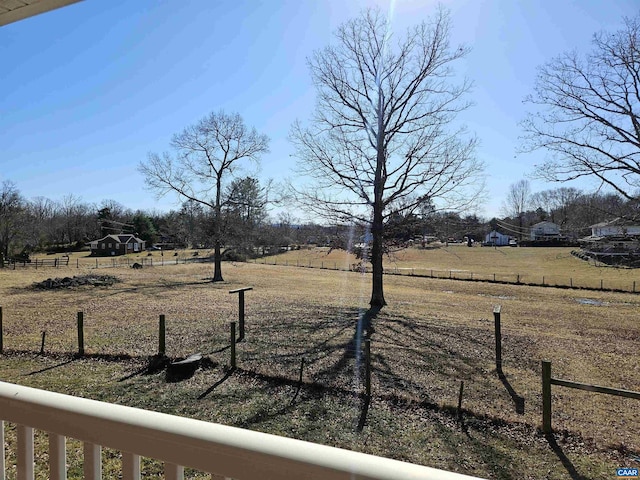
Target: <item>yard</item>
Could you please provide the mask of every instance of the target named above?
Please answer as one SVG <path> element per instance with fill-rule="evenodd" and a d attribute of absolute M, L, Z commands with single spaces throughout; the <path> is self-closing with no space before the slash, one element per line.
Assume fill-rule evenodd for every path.
<path fill-rule="evenodd" d="M 137 270 L 126 267 L 98 269 L 73 258 L 68 268 L 0 270 L 5 354 L 0 357 L 0 370 L 5 381 L 288 436 L 490 478 L 611 478 L 619 466 L 640 466 L 639 401 L 553 387 L 553 437 L 541 435 L 541 360 L 552 361 L 554 376 L 582 382 L 640 391 L 640 325 L 637 319 L 640 298 L 637 294 L 465 281 L 405 275 L 385 276 L 387 307 L 367 320 L 370 276 L 348 270 L 354 259 L 341 251 L 316 250 L 295 251 L 257 263 L 224 263 L 225 284 L 210 284 L 212 264 L 156 264 Z M 501 274 L 572 278 L 574 282 L 619 281 L 631 285 L 636 271 L 594 267 L 571 256 L 568 249 L 496 249 L 455 246 L 437 251 L 410 250 L 396 254 L 386 268 L 468 272 L 480 275 Z M 163 372 L 144 374 L 149 358 L 158 350 L 158 317 L 166 315 L 168 356 L 177 358 L 201 351 L 210 360 L 189 379 L 168 383 Z M 237 319 L 238 300 L 229 290 L 252 285 L 246 296 L 246 339 L 237 345 L 238 369 L 229 372 L 229 322 Z M 70 289 L 36 290 L 31 285 L 51 277 L 99 273 L 115 276 L 119 281 L 111 286 L 82 286 Z M 503 378 L 495 372 L 493 307 L 502 305 Z M 370 403 L 364 397 L 362 333 L 371 339 L 372 395 Z M 77 359 L 76 312 L 84 312 L 85 356 Z M 461 421 L 457 411 L 461 382 L 464 382 Z M 106 476 L 116 454 L 107 452 Z M 149 475 L 158 469 L 148 461 L 144 467 Z M 71 458 L 70 471 L 78 467 L 79 458 Z M 304 263 L 322 268 L 295 268 Z"/>

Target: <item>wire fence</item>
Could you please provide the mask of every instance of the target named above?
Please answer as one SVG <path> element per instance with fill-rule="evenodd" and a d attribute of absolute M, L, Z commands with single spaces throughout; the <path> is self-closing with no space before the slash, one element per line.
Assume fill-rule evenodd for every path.
<path fill-rule="evenodd" d="M 500 284 L 548 287 L 630 293 L 640 293 L 640 280 L 618 279 L 589 279 L 558 275 L 542 275 L 514 273 L 482 273 L 465 270 L 451 269 L 445 270 L 420 267 L 411 267 L 387 266 L 383 272 L 387 275 L 398 275 L 437 279 L 495 283 Z M 371 267 L 361 262 L 348 264 L 341 262 L 306 259 L 302 260 L 298 259 L 294 262 L 287 259 L 278 261 L 279 259 L 272 257 L 259 259 L 254 259 L 253 263 L 304 268 L 328 269 L 332 270 L 358 272 L 362 274 L 372 273 Z"/>

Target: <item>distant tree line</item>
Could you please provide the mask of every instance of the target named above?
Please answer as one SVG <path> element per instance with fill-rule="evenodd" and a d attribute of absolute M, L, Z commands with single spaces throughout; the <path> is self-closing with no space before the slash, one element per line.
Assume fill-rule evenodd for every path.
<path fill-rule="evenodd" d="M 63 252 L 86 249 L 89 242 L 110 234 L 131 233 L 146 241 L 148 246 L 155 245 L 179 248 L 214 248 L 216 219 L 211 210 L 192 200 L 184 201 L 178 209 L 167 212 L 134 210 L 109 198 L 95 205 L 70 194 L 56 201 L 42 196 L 26 199 L 12 182 L 4 181 L 0 189 L 0 252 L 4 258 L 24 258 L 34 252 Z M 394 212 L 386 219 L 384 245 L 386 254 L 409 245 L 422 246 L 431 241 L 460 242 L 469 239 L 480 241 L 493 229 L 518 238 L 525 238 L 532 225 L 542 221 L 550 221 L 559 225 L 564 235 L 574 239 L 589 235 L 591 225 L 619 217 L 631 222 L 639 221 L 638 203 L 614 193 L 587 193 L 575 188 L 565 187 L 530 193 L 527 183 L 521 202 L 511 202 L 513 195 L 507 195 L 503 207 L 503 215 L 489 220 L 474 214 L 437 210 L 427 201 L 417 210 L 410 213 Z M 351 250 L 371 242 L 367 224 L 319 224 L 311 222 L 303 223 L 285 210 L 273 216 L 268 213 L 267 188 L 257 178 L 245 177 L 234 180 L 224 191 L 225 206 L 220 217 L 225 234 L 222 239 L 223 259 L 240 261 L 305 245 L 318 245 Z M 523 189 L 522 181 L 511 187 Z"/>

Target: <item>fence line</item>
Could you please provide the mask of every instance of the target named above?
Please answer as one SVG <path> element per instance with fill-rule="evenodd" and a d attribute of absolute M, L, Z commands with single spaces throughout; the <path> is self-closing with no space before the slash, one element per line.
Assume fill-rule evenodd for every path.
<path fill-rule="evenodd" d="M 511 274 L 481 273 L 451 269 L 447 270 L 439 270 L 417 267 L 395 267 L 385 269 L 384 274 L 389 275 L 411 276 L 425 278 L 494 283 L 512 285 L 519 285 L 561 288 L 595 291 L 609 291 L 627 293 L 639 293 L 636 280 L 631 281 L 625 285 L 620 281 L 599 279 L 592 282 L 577 283 L 573 277 L 557 280 L 560 276 L 551 277 L 547 275 L 536 277 L 517 273 Z M 89 268 L 113 268 L 132 267 L 136 263 L 144 267 L 172 265 L 194 263 L 210 263 L 214 260 L 209 257 L 195 257 L 177 256 L 165 260 L 165 258 L 141 257 L 133 259 L 129 257 L 95 257 L 95 265 L 88 256 L 82 264 L 76 258 L 76 268 L 84 267 Z M 326 263 L 322 260 L 318 266 L 310 260 L 303 262 L 297 259 L 295 265 L 287 260 L 279 264 L 277 258 L 271 262 L 264 256 L 259 263 L 258 259 L 253 260 L 253 264 L 307 268 L 316 268 L 328 270 L 357 272 L 362 274 L 371 273 L 371 268 L 360 263 L 340 266 L 335 262 Z M 14 262 L 10 264 L 10 268 L 23 267 L 32 267 L 36 268 L 70 266 L 69 257 L 63 257 L 59 259 L 37 259 L 31 262 Z M 107 264 L 99 259 L 108 259 Z"/>
<path fill-rule="evenodd" d="M 552 433 L 551 416 L 552 408 L 551 385 L 555 385 L 592 392 L 618 396 L 640 400 L 640 392 L 626 390 L 581 383 L 551 377 L 551 362 L 546 361 L 542 361 L 542 397 L 543 402 L 542 429 L 543 433 Z"/>
<path fill-rule="evenodd" d="M 514 285 L 534 286 L 596 291 L 609 291 L 627 293 L 640 293 L 636 286 L 636 280 L 631 281 L 625 286 L 619 281 L 611 280 L 607 281 L 603 279 L 593 280 L 590 285 L 586 282 L 578 284 L 573 277 L 565 277 L 564 281 L 552 281 L 560 277 L 544 275 L 537 277 L 515 273 L 511 274 L 481 273 L 457 270 L 440 270 L 418 267 L 400 267 L 396 266 L 384 269 L 384 275 L 415 276 L 413 277 L 492 283 Z M 338 266 L 335 261 L 332 265 L 321 262 L 315 265 L 311 260 L 305 261 L 297 260 L 295 265 L 287 260 L 283 263 L 278 263 L 276 259 L 269 261 L 263 257 L 261 262 L 254 258 L 253 263 L 274 266 L 285 266 L 305 268 L 332 269 L 338 271 L 350 271 L 364 274 L 372 273 L 372 269 L 361 264 L 350 264 L 346 267 Z"/>

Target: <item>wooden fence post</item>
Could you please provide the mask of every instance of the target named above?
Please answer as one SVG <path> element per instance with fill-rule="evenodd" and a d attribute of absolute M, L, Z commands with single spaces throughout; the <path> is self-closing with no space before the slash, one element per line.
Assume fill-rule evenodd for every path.
<path fill-rule="evenodd" d="M 236 322 L 230 322 L 230 330 L 231 350 L 231 354 L 230 365 L 231 369 L 236 369 Z"/>
<path fill-rule="evenodd" d="M 464 385 L 464 381 L 460 381 L 460 386 L 458 398 L 457 416 L 457 420 L 460 421 L 462 417 L 462 405 L 463 395 Z"/>
<path fill-rule="evenodd" d="M 238 321 L 239 332 L 239 336 L 238 341 L 242 341 L 245 337 L 245 299 L 244 295 L 245 291 L 252 290 L 252 287 L 244 287 L 246 288 L 237 289 L 229 291 L 230 294 L 237 293 L 239 294 Z"/>
<path fill-rule="evenodd" d="M 164 356 L 166 352 L 166 327 L 165 314 L 160 314 L 159 317 L 159 343 L 158 354 Z"/>
<path fill-rule="evenodd" d="M 498 374 L 503 374 L 502 370 L 501 339 L 501 305 L 495 305 L 493 311 L 494 316 L 495 338 L 495 357 L 496 369 Z"/>
<path fill-rule="evenodd" d="M 77 322 L 78 344 L 78 355 L 83 356 L 85 352 L 84 349 L 84 341 L 83 318 L 83 312 L 77 312 Z"/>
<path fill-rule="evenodd" d="M 371 398 L 371 360 L 370 341 L 368 338 L 365 342 L 365 355 L 366 359 L 365 376 L 365 394 L 367 398 Z"/>
<path fill-rule="evenodd" d="M 238 319 L 239 335 L 239 340 L 243 340 L 245 335 L 245 307 L 244 290 L 239 291 L 239 315 Z"/>
<path fill-rule="evenodd" d="M 551 420 L 551 362 L 546 361 L 542 361 L 542 400 L 543 412 L 542 429 L 543 433 L 552 433 Z"/>

